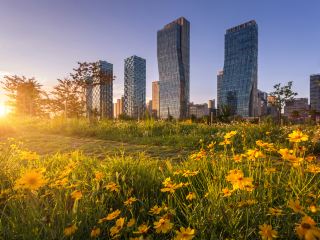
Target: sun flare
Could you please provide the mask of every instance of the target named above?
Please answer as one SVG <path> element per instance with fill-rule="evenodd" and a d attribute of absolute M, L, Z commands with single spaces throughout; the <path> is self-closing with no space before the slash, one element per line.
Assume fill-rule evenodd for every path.
<path fill-rule="evenodd" d="M 0 104 L 0 117 L 4 117 L 5 116 L 9 113 L 9 109 L 5 104 L 1 103 Z"/>

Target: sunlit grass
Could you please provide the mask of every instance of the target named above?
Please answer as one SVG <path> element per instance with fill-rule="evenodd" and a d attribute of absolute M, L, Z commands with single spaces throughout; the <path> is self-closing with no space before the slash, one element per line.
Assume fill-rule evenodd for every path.
<path fill-rule="evenodd" d="M 287 128 L 281 129 L 281 134 L 273 130 L 266 132 L 256 141 L 248 141 L 253 133 L 248 125 L 246 131 L 242 131 L 241 126 L 231 125 L 228 132 L 221 130 L 212 142 L 200 141 L 198 149 L 191 154 L 185 162 L 176 162 L 152 159 L 145 155 L 128 156 L 124 153 L 116 155 L 107 155 L 103 160 L 87 156 L 78 151 L 64 154 L 54 154 L 43 157 L 32 151 L 27 150 L 13 138 L 2 143 L 0 157 L 0 208 L 1 212 L 0 235 L 5 239 L 87 239 L 91 238 L 104 239 L 268 239 L 317 239 L 320 233 L 319 227 L 320 217 L 320 162 L 313 153 L 318 133 L 316 127 L 302 131 L 298 129 Z M 273 135 L 281 136 L 278 142 L 272 142 Z M 252 126 L 255 130 L 260 126 Z"/>

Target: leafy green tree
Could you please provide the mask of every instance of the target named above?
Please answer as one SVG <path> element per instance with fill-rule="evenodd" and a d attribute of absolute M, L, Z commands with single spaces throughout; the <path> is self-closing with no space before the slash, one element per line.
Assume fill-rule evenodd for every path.
<path fill-rule="evenodd" d="M 38 116 L 42 116 L 46 114 L 46 112 L 48 101 L 48 97 L 45 91 L 41 90 L 42 86 L 35 78 L 27 78 L 24 76 L 19 76 L 16 75 L 12 76 L 4 76 L 4 81 L 1 82 L 8 98 L 7 104 L 14 109 L 15 114 L 19 115 Z"/>
<path fill-rule="evenodd" d="M 281 83 L 279 83 L 273 86 L 274 90 L 274 91 L 269 93 L 270 96 L 274 96 L 275 98 L 273 105 L 277 108 L 278 112 L 278 120 L 280 124 L 281 122 L 281 115 L 282 109 L 283 109 L 286 102 L 289 101 L 293 100 L 297 93 L 292 90 L 292 86 L 293 82 L 291 81 L 289 81 L 286 85 L 282 86 L 281 87 Z"/>
<path fill-rule="evenodd" d="M 51 107 L 53 112 L 63 112 L 65 117 L 74 117 L 79 118 L 84 112 L 85 103 L 82 95 L 81 86 L 73 80 L 68 78 L 58 79 L 58 85 L 56 85 L 51 93 L 53 97 L 51 101 Z"/>

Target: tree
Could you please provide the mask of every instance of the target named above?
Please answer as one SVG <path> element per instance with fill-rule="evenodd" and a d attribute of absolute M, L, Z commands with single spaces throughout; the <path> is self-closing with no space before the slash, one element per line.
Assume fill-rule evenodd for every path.
<path fill-rule="evenodd" d="M 231 107 L 228 105 L 221 105 L 219 108 L 218 116 L 218 120 L 222 122 L 228 122 L 226 123 L 230 122 L 230 116 L 232 116 L 233 111 Z"/>
<path fill-rule="evenodd" d="M 21 115 L 38 116 L 46 114 L 46 106 L 48 102 L 48 97 L 46 93 L 41 89 L 42 85 L 34 78 L 27 78 L 24 76 L 19 76 L 16 75 L 12 76 L 4 76 L 4 81 L 1 82 L 8 98 L 7 104 L 13 107 L 16 114 Z"/>
<path fill-rule="evenodd" d="M 82 87 L 73 80 L 68 78 L 63 78 L 65 79 L 58 79 L 58 85 L 55 86 L 54 89 L 51 93 L 53 97 L 51 101 L 51 107 L 53 112 L 63 112 L 65 117 L 79 117 L 83 114 L 84 110 L 85 103 L 81 95 L 82 93 L 81 88 Z"/>
<path fill-rule="evenodd" d="M 297 94 L 296 92 L 293 92 L 292 87 L 293 82 L 291 81 L 290 81 L 286 84 L 288 85 L 281 86 L 281 84 L 279 83 L 273 86 L 274 90 L 273 92 L 269 93 L 270 96 L 274 96 L 275 98 L 273 104 L 277 109 L 278 111 L 278 122 L 281 123 L 281 113 L 284 106 L 287 101 L 292 101 Z"/>

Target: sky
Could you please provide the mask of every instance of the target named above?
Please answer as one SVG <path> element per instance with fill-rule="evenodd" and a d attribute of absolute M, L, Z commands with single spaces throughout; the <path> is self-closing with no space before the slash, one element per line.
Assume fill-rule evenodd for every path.
<path fill-rule="evenodd" d="M 123 94 L 124 58 L 135 55 L 145 58 L 147 63 L 147 99 L 151 99 L 151 82 L 159 79 L 157 60 L 157 32 L 166 24 L 182 16 L 190 21 L 190 100 L 196 103 L 203 103 L 216 98 L 216 76 L 218 71 L 223 69 L 224 55 L 224 36 L 226 29 L 253 19 L 257 22 L 259 29 L 258 72 L 258 89 L 271 93 L 274 84 L 293 81 L 293 90 L 299 93 L 298 97 L 309 97 L 309 75 L 320 72 L 320 0 L 314 0 L 210 0 L 56 0 L 0 0 L 0 77 L 7 74 L 14 74 L 34 77 L 49 91 L 57 83 L 57 79 L 67 77 L 77 65 L 77 61 L 90 61 L 105 60 L 113 64 L 116 78 L 114 82 L 114 100 Z M 3 91 L 1 91 L 0 102 L 3 97 Z"/>

